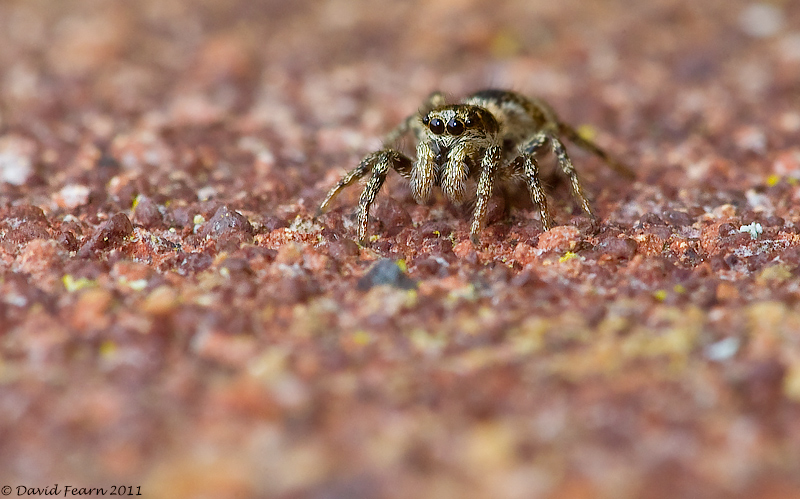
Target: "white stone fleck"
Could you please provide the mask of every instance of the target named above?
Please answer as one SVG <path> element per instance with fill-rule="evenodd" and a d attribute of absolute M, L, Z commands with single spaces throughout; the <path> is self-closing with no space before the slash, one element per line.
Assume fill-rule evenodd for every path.
<path fill-rule="evenodd" d="M 143 291 L 147 286 L 149 282 L 145 279 L 140 279 L 129 281 L 125 278 L 121 278 L 119 281 L 121 285 L 125 285 L 135 291 Z"/>
<path fill-rule="evenodd" d="M 748 225 L 743 225 L 739 228 L 739 232 L 744 233 L 749 233 L 751 238 L 752 239 L 758 239 L 759 235 L 763 233 L 763 228 L 761 224 L 757 222 L 753 222 Z"/>
<path fill-rule="evenodd" d="M 272 151 L 263 142 L 256 138 L 251 136 L 243 136 L 238 143 L 238 147 L 241 149 L 251 153 L 255 156 L 257 161 L 270 166 L 274 165 L 276 160 Z"/>
<path fill-rule="evenodd" d="M 752 3 L 742 11 L 739 17 L 739 27 L 748 35 L 755 38 L 766 38 L 777 34 L 781 29 L 784 23 L 784 13 L 776 6 L 764 3 Z"/>
<path fill-rule="evenodd" d="M 198 214 L 194 216 L 193 221 L 194 226 L 193 229 L 193 233 L 197 235 L 198 231 L 202 228 L 202 226 L 206 221 L 205 217 L 200 214 Z"/>
<path fill-rule="evenodd" d="M 707 346 L 704 351 L 706 358 L 713 361 L 724 361 L 734 356 L 740 347 L 740 339 L 733 337 L 728 337 Z"/>
<path fill-rule="evenodd" d="M 216 189 L 212 186 L 207 186 L 198 190 L 197 194 L 199 201 L 207 201 L 213 197 L 217 194 Z"/>
<path fill-rule="evenodd" d="M 23 185 L 32 174 L 33 170 L 31 157 L 33 153 L 33 147 L 30 142 L 26 139 L 14 136 L 5 136 L 0 139 L 0 181 L 14 185 Z"/>
<path fill-rule="evenodd" d="M 748 189 L 745 194 L 748 204 L 754 208 L 754 211 L 763 212 L 770 214 L 774 213 L 774 206 L 769 196 L 758 192 L 753 189 Z"/>
<path fill-rule="evenodd" d="M 67 209 L 74 209 L 87 203 L 90 195 L 90 189 L 86 186 L 78 184 L 69 184 L 64 187 L 54 195 L 54 199 L 59 207 Z"/>
<path fill-rule="evenodd" d="M 738 147 L 743 150 L 755 152 L 761 154 L 765 153 L 767 148 L 767 137 L 764 131 L 753 127 L 745 127 L 735 132 L 735 140 Z"/>
<path fill-rule="evenodd" d="M 27 297 L 14 293 L 9 293 L 3 297 L 3 301 L 8 304 L 19 307 L 25 307 L 28 303 Z"/>

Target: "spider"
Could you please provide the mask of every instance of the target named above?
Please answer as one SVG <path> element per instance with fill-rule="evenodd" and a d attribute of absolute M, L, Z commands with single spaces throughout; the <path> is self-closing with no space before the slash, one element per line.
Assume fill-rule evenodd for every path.
<path fill-rule="evenodd" d="M 431 197 L 433 186 L 439 186 L 446 197 L 458 205 L 468 198 L 467 188 L 471 180 L 477 181 L 476 198 L 469 238 L 476 246 L 479 242 L 479 234 L 486 224 L 488 203 L 497 182 L 526 184 L 533 202 L 538 205 L 544 230 L 549 230 L 554 225 L 541 182 L 537 158 L 549 144 L 562 172 L 568 177 L 574 197 L 588 216 L 595 216 L 560 137 L 565 137 L 577 145 L 595 154 L 621 175 L 634 179 L 634 173 L 624 165 L 610 158 L 608 154 L 573 128 L 559 120 L 552 109 L 545 102 L 507 90 L 489 89 L 476 92 L 457 104 L 447 104 L 441 91 L 431 94 L 418 113 L 411 115 L 385 137 L 384 148 L 365 157 L 358 166 L 346 174 L 329 192 L 320 206 L 318 213 L 326 212 L 334 198 L 345 188 L 372 172 L 359 200 L 357 215 L 359 240 L 363 245 L 366 240 L 369 211 L 391 168 L 410 181 L 411 193 L 417 202 L 424 203 Z M 389 145 L 410 131 L 416 137 L 416 161 Z"/>

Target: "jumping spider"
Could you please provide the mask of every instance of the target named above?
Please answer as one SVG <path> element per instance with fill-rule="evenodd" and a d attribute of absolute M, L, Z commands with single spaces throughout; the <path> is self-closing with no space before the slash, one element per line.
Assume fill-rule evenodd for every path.
<path fill-rule="evenodd" d="M 385 137 L 384 144 L 391 144 L 411 130 L 417 140 L 416 161 L 394 148 L 386 147 L 365 157 L 357 167 L 345 175 L 329 192 L 319 208 L 320 213 L 326 210 L 341 190 L 372 172 L 361 195 L 358 207 L 358 239 L 365 243 L 369 211 L 391 168 L 410 181 L 412 196 L 420 203 L 429 200 L 434 186 L 439 186 L 446 197 L 455 204 L 466 200 L 468 179 L 477 179 L 476 199 L 470 233 L 471 241 L 476 244 L 487 217 L 487 206 L 496 182 L 525 182 L 534 203 L 538 205 L 544 230 L 554 226 L 540 178 L 537 157 L 549 145 L 561 170 L 569 179 L 573 194 L 587 215 L 594 216 L 579 179 L 561 139 L 565 137 L 577 145 L 595 154 L 620 174 L 630 178 L 635 176 L 628 168 L 612 159 L 594 143 L 583 137 L 572 127 L 561 122 L 546 103 L 510 91 L 491 89 L 479 91 L 457 104 L 447 104 L 442 93 L 433 93 L 418 113 L 410 116 Z"/>

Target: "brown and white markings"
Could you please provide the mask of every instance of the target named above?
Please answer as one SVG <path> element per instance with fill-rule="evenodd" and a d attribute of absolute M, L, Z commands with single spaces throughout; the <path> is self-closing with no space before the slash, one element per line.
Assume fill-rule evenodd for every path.
<path fill-rule="evenodd" d="M 329 192 L 319 208 L 320 213 L 328 209 L 332 201 L 344 188 L 371 173 L 360 198 L 357 215 L 359 241 L 365 243 L 370 209 L 391 168 L 410 181 L 412 196 L 421 203 L 429 199 L 434 186 L 438 186 L 450 201 L 462 204 L 467 198 L 470 181 L 477 182 L 470 238 L 475 245 L 486 222 L 488 203 L 497 182 L 525 183 L 534 203 L 538 205 L 544 230 L 551 229 L 553 222 L 541 182 L 537 157 L 549 146 L 555 156 L 560 170 L 568 177 L 574 196 L 586 214 L 594 216 L 576 171 L 561 140 L 564 136 L 577 145 L 595 154 L 620 174 L 634 179 L 632 171 L 610 157 L 594 143 L 580 136 L 574 128 L 559 121 L 552 109 L 544 102 L 505 90 L 490 89 L 477 92 L 457 104 L 447 104 L 442 93 L 436 92 L 429 97 L 419 112 L 410 116 L 386 136 L 384 148 L 365 157 L 357 167 L 345 175 Z M 416 139 L 416 160 L 389 146 L 409 131 Z"/>

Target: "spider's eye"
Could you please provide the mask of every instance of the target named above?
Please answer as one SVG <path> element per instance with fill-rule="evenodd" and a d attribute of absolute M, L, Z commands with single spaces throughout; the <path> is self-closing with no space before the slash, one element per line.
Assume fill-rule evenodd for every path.
<path fill-rule="evenodd" d="M 467 128 L 471 128 L 477 125 L 477 121 L 474 117 L 470 116 L 471 117 L 467 117 L 464 123 L 465 127 Z"/>
<path fill-rule="evenodd" d="M 422 123 L 427 126 L 428 125 L 430 121 L 430 117 L 427 115 L 425 115 L 422 119 Z"/>
<path fill-rule="evenodd" d="M 441 119 L 437 118 L 433 118 L 435 119 L 430 120 L 430 129 L 433 133 L 438 135 L 443 133 L 444 131 L 444 124 Z"/>
<path fill-rule="evenodd" d="M 449 134 L 456 136 L 461 135 L 464 131 L 464 124 L 460 121 L 455 119 L 451 119 L 447 124 L 447 129 Z"/>

